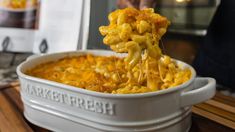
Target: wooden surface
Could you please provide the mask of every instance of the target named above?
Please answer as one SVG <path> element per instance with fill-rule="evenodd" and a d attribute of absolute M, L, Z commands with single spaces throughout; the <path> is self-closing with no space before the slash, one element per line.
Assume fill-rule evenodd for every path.
<path fill-rule="evenodd" d="M 192 126 L 189 132 L 235 132 L 235 99 L 231 97 L 226 96 L 219 93 L 218 92 L 214 98 L 206 102 L 193 106 L 192 111 L 193 111 L 192 120 Z M 15 83 L 0 85 L 0 132 L 34 132 L 32 131 L 41 132 L 48 132 L 48 130 L 39 127 L 32 124 L 25 119 L 23 115 L 23 104 L 22 104 L 19 92 L 20 87 L 18 82 L 13 82 Z"/>

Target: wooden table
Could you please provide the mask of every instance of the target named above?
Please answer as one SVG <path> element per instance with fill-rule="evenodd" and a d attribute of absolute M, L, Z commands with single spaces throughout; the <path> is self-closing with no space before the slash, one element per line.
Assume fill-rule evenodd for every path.
<path fill-rule="evenodd" d="M 214 98 L 206 102 L 196 105 L 192 109 L 193 113 L 192 118 L 192 126 L 189 132 L 235 132 L 235 98 L 229 97 L 217 92 Z M 32 131 L 41 132 L 49 132 L 45 129 L 32 124 L 25 119 L 23 115 L 23 105 L 20 96 L 19 91 L 20 87 L 18 82 L 14 82 L 10 84 L 0 85 L 0 132 L 34 132 Z"/>

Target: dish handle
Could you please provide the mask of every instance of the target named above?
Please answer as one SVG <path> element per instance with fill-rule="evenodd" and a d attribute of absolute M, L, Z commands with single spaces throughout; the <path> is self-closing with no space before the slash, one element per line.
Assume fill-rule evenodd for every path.
<path fill-rule="evenodd" d="M 181 107 L 191 106 L 205 101 L 210 99 L 211 98 L 215 95 L 216 87 L 216 83 L 215 79 L 207 77 L 196 77 L 193 86 L 194 87 L 193 89 L 189 91 L 185 91 L 181 93 L 180 104 Z"/>

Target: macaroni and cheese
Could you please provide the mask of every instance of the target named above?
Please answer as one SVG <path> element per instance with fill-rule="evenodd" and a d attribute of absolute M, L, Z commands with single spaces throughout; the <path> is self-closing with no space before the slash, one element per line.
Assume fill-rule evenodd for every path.
<path fill-rule="evenodd" d="M 161 50 L 159 47 L 159 41 L 166 31 L 169 24 L 169 22 L 166 18 L 154 13 L 153 9 L 145 9 L 140 11 L 133 8 L 125 8 L 127 9 L 117 10 L 111 13 L 108 18 L 111 23 L 107 26 L 101 26 L 99 29 L 102 35 L 105 36 L 103 40 L 105 44 L 109 45 L 112 50 L 119 53 L 128 53 L 128 55 L 123 58 L 88 55 L 64 58 L 55 62 L 49 62 L 45 64 L 42 64 L 28 71 L 27 74 L 38 77 L 90 90 L 101 92 L 117 94 L 142 93 L 156 91 L 176 86 L 182 84 L 191 78 L 191 71 L 186 68 L 184 69 L 178 66 L 176 62 L 166 55 L 162 54 Z"/>
<path fill-rule="evenodd" d="M 133 74 L 128 74 L 128 69 L 123 67 L 125 67 L 124 58 L 120 58 L 112 56 L 110 57 L 100 56 L 96 56 L 88 54 L 88 55 L 73 57 L 68 57 L 55 61 L 41 64 L 26 72 L 28 75 L 65 84 L 70 85 L 81 88 L 100 92 L 117 94 L 142 93 L 156 91 L 174 86 L 179 85 L 188 80 L 190 76 L 190 72 L 188 69 L 182 70 L 173 62 L 169 63 L 168 57 L 164 58 L 161 69 L 163 75 L 159 77 L 157 73 L 151 72 L 152 76 L 152 80 L 158 82 L 158 86 L 155 86 L 156 89 L 152 89 L 147 86 L 146 73 L 145 69 L 146 65 L 142 63 L 142 66 L 135 66 L 132 70 Z M 151 66 L 155 67 L 155 64 L 150 63 Z M 171 71 L 171 72 L 167 72 L 168 67 Z M 132 77 L 130 81 L 130 76 Z M 165 80 L 160 79 L 164 78 Z M 170 76 L 172 72 L 172 76 Z"/>
<path fill-rule="evenodd" d="M 113 12 L 108 16 L 110 23 L 108 26 L 101 26 L 99 29 L 101 34 L 106 37 L 103 40 L 104 43 L 110 46 L 110 48 L 116 52 L 128 52 L 128 56 L 125 61 L 129 64 L 129 68 L 133 68 L 141 59 L 142 50 L 146 49 L 147 54 L 151 57 L 157 59 L 161 58 L 161 51 L 158 45 L 160 39 L 164 35 L 169 24 L 169 22 L 166 18 L 161 16 L 158 14 L 154 13 L 154 10 L 150 8 L 142 10 L 138 10 L 134 8 L 125 8 L 127 9 L 117 10 Z"/>
<path fill-rule="evenodd" d="M 125 59 L 125 61 L 128 66 L 128 74 L 134 74 L 132 70 L 135 66 L 142 67 L 142 70 L 146 75 L 145 79 L 147 80 L 147 87 L 153 90 L 160 88 L 166 88 L 178 85 L 182 83 L 188 79 L 190 75 L 185 75 L 191 72 L 185 72 L 181 71 L 187 79 L 182 79 L 174 80 L 176 73 L 175 66 L 176 66 L 170 58 L 170 57 L 163 55 L 159 46 L 159 42 L 161 38 L 165 33 L 170 22 L 164 17 L 158 14 L 154 13 L 154 10 L 150 8 L 142 10 L 138 10 L 134 8 L 125 8 L 127 9 L 117 10 L 111 13 L 108 18 L 109 18 L 110 24 L 107 26 L 101 26 L 99 29 L 101 33 L 105 37 L 103 40 L 104 43 L 110 46 L 111 49 L 117 52 L 128 52 L 128 55 Z"/>

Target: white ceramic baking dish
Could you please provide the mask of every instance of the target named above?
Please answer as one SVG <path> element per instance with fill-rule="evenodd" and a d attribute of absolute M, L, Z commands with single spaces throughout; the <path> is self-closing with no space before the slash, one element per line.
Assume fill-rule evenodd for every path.
<path fill-rule="evenodd" d="M 215 92 L 215 87 L 216 81 L 212 78 L 208 78 L 196 77 L 196 74 L 193 68 L 187 64 L 177 61 L 177 63 L 183 67 L 189 67 L 192 73 L 192 78 L 182 85 L 168 89 L 155 92 L 136 94 L 109 94 L 90 91 L 59 83 L 37 78 L 24 74 L 26 70 L 34 67 L 39 64 L 50 61 L 54 61 L 67 56 L 77 56 L 89 53 L 96 55 L 110 56 L 111 55 L 118 55 L 110 51 L 94 50 L 89 50 L 85 51 L 81 51 L 49 54 L 36 57 L 32 57 L 18 66 L 17 71 L 21 85 L 21 95 L 24 105 L 24 116 L 31 122 L 42 127 L 55 131 L 69 131 L 94 132 L 109 131 L 122 132 L 143 132 L 147 131 L 168 132 L 184 132 L 188 131 L 191 125 L 191 106 L 193 105 L 207 100 L 214 96 Z"/>

